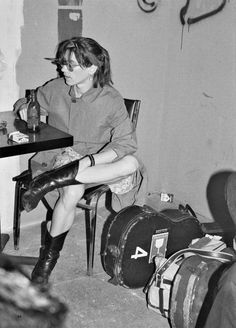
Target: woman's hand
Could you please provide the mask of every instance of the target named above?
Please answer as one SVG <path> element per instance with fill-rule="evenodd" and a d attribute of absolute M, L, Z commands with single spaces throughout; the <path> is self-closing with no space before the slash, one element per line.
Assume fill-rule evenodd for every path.
<path fill-rule="evenodd" d="M 27 121 L 27 99 L 25 98 L 19 98 L 21 99 L 17 100 L 13 106 L 13 110 L 16 117 L 17 116 L 22 120 Z"/>

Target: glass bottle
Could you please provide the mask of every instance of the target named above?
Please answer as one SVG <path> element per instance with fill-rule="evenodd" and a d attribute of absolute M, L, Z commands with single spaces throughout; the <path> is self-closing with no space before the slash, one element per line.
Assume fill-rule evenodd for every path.
<path fill-rule="evenodd" d="M 32 89 L 32 90 L 27 91 L 27 95 L 29 99 L 27 110 L 27 127 L 30 132 L 35 132 L 33 133 L 39 132 L 40 128 L 40 106 L 37 100 L 36 95 L 36 90 Z"/>

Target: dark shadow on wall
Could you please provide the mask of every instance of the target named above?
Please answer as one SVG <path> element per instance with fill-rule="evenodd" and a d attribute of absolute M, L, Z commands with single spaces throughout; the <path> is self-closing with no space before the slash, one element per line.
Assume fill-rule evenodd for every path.
<path fill-rule="evenodd" d="M 23 11 L 23 25 L 21 28 L 21 53 L 16 64 L 16 80 L 19 87 L 19 93 L 20 97 L 25 95 L 25 89 L 36 88 L 52 78 L 57 76 L 56 67 L 43 58 L 48 57 L 53 57 L 55 54 L 56 47 L 58 40 L 58 34 L 57 30 L 58 26 L 58 11 L 57 13 L 58 6 L 57 1 L 39 0 L 24 0 Z"/>
<path fill-rule="evenodd" d="M 62 9 L 64 4 L 66 6 L 68 0 L 61 3 L 61 1 L 35 0 L 24 0 L 23 11 L 24 22 L 21 31 L 21 52 L 16 65 L 16 80 L 19 87 L 20 98 L 25 95 L 25 90 L 38 87 L 47 81 L 57 76 L 56 67 L 44 58 L 55 56 L 57 44 L 61 41 L 74 36 L 82 36 L 82 10 L 77 9 L 73 9 L 73 6 L 78 6 L 81 2 L 81 0 L 74 1 L 72 5 L 70 1 L 71 9 L 66 8 Z M 58 10 L 58 5 L 62 6 Z"/>
<path fill-rule="evenodd" d="M 226 190 L 228 177 L 231 175 L 232 171 L 221 171 L 217 172 L 211 176 L 208 183 L 206 192 L 209 208 L 211 212 L 213 218 L 219 227 L 223 230 L 224 234 L 224 238 L 227 243 L 230 247 L 232 244 L 232 239 L 235 234 L 235 225 L 232 217 L 229 211 L 226 198 Z M 236 193 L 235 196 L 236 199 Z"/>

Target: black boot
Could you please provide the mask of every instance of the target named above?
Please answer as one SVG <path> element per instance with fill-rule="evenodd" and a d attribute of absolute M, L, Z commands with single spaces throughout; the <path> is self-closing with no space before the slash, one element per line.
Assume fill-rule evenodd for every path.
<path fill-rule="evenodd" d="M 77 174 L 79 167 L 79 160 L 77 160 L 50 171 L 48 171 L 34 178 L 31 182 L 27 191 L 23 194 L 22 199 L 22 205 L 24 209 L 28 212 L 34 209 L 38 204 L 45 194 L 57 188 L 58 188 L 70 185 L 80 184 L 80 182 L 76 181 L 75 178 Z"/>
<path fill-rule="evenodd" d="M 65 232 L 55 237 L 52 237 L 48 231 L 46 231 L 45 240 L 45 244 L 40 250 L 40 255 L 38 261 L 35 266 L 32 272 L 31 277 L 32 281 L 36 283 L 41 285 L 41 287 L 45 287 L 47 286 L 49 277 L 52 271 L 55 266 L 60 255 L 60 251 L 62 250 L 65 239 L 68 232 L 68 231 Z"/>

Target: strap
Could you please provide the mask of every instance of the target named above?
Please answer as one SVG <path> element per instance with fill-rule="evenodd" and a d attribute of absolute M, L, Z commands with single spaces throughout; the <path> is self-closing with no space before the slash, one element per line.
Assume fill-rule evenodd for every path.
<path fill-rule="evenodd" d="M 197 216 L 194 211 L 189 204 L 187 204 L 184 206 L 181 204 L 179 204 L 179 210 L 184 213 L 188 213 L 192 215 L 193 217 L 197 218 Z"/>
<path fill-rule="evenodd" d="M 200 249 L 195 249 L 188 248 L 181 250 L 172 255 L 161 267 L 157 269 L 156 274 L 158 275 L 162 275 L 166 270 L 169 267 L 174 263 L 184 254 L 188 253 L 196 255 L 199 255 L 210 258 L 215 259 L 227 261 L 232 261 L 233 259 L 233 255 L 228 253 L 220 252 L 208 251 Z"/>
<path fill-rule="evenodd" d="M 86 155 L 89 157 L 91 165 L 90 163 L 90 166 L 95 166 L 95 160 L 93 155 L 92 154 L 88 154 L 90 155 Z"/>
<path fill-rule="evenodd" d="M 163 317 L 164 316 L 165 318 L 164 303 L 164 292 L 162 288 L 160 288 L 159 291 L 159 309 Z"/>
<path fill-rule="evenodd" d="M 193 217 L 197 218 L 197 216 L 192 208 L 189 204 L 186 204 L 185 208 Z"/>

